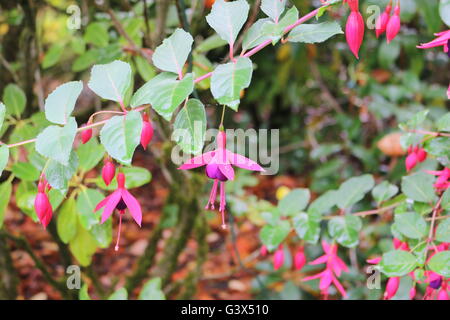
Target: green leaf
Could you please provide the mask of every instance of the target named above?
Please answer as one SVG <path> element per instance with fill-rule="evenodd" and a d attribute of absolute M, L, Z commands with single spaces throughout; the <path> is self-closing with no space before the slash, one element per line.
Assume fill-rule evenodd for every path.
<path fill-rule="evenodd" d="M 77 231 L 76 235 L 69 243 L 69 247 L 71 252 L 75 257 L 78 261 L 81 266 L 87 266 L 91 263 L 92 257 L 96 250 L 97 244 L 95 240 L 91 234 L 85 229 L 81 225 L 77 225 Z"/>
<path fill-rule="evenodd" d="M 91 300 L 91 299 L 88 293 L 88 288 L 87 284 L 83 284 L 83 285 L 79 292 L 79 300 Z"/>
<path fill-rule="evenodd" d="M 182 29 L 177 28 L 173 34 L 169 37 L 165 39 L 161 45 L 156 48 L 152 57 L 152 60 L 155 66 L 161 70 L 175 73 L 181 76 L 183 67 L 188 57 L 192 47 L 193 39 L 191 35 L 187 32 Z"/>
<path fill-rule="evenodd" d="M 409 238 L 416 239 L 420 239 L 426 235 L 427 231 L 427 224 L 424 218 L 419 214 L 415 212 L 407 212 L 403 213 L 399 213 L 395 215 L 395 223 L 398 231 L 399 231 L 405 236 Z"/>
<path fill-rule="evenodd" d="M 335 21 L 331 22 L 326 22 L 315 24 L 302 24 L 296 27 L 289 33 L 288 40 L 291 42 L 314 43 L 318 43 L 323 42 L 335 35 L 344 33 L 341 28 L 339 24 Z"/>
<path fill-rule="evenodd" d="M 49 68 L 53 66 L 58 63 L 64 50 L 64 45 L 60 43 L 54 43 L 49 49 L 45 55 L 44 58 L 42 62 L 42 68 L 45 69 Z"/>
<path fill-rule="evenodd" d="M 216 0 L 213 5 L 210 13 L 206 17 L 208 24 L 218 33 L 220 37 L 231 45 L 234 43 L 239 32 L 246 21 L 248 16 L 249 8 L 247 1 L 241 0 L 226 2 L 223 0 Z"/>
<path fill-rule="evenodd" d="M 91 227 L 90 233 L 94 238 L 97 244 L 100 248 L 108 248 L 110 245 L 112 241 L 112 231 L 113 219 L 109 219 L 102 224 L 99 223 Z"/>
<path fill-rule="evenodd" d="M 26 181 L 36 181 L 39 179 L 40 175 L 40 171 L 30 163 L 28 162 L 18 162 L 13 164 L 12 169 L 12 173 L 21 180 Z"/>
<path fill-rule="evenodd" d="M 245 32 L 243 40 L 242 49 L 244 52 L 257 46 L 265 41 L 269 38 L 267 35 L 263 34 L 263 27 L 266 23 L 270 21 L 269 17 L 257 20 L 246 32 Z"/>
<path fill-rule="evenodd" d="M 424 172 L 419 172 L 412 175 L 406 176 L 402 178 L 401 189 L 404 194 L 409 198 L 415 201 L 431 203 L 437 198 L 434 192 L 434 186 L 433 188 L 434 179 L 432 176 Z"/>
<path fill-rule="evenodd" d="M 378 52 L 378 59 L 379 63 L 382 67 L 387 69 L 393 67 L 394 64 L 398 57 L 399 57 L 401 49 L 401 45 L 400 41 L 396 40 L 394 40 L 388 44 L 387 42 L 383 42 L 379 47 Z"/>
<path fill-rule="evenodd" d="M 78 164 L 78 158 L 75 152 L 72 151 L 70 155 L 69 162 L 67 166 L 64 165 L 58 162 L 53 160 L 49 160 L 48 164 L 45 170 L 45 175 L 48 182 L 53 188 L 62 191 L 66 191 L 68 188 L 68 183 L 77 170 Z"/>
<path fill-rule="evenodd" d="M 440 221 L 436 230 L 435 238 L 437 241 L 444 242 L 450 242 L 450 219 L 448 218 L 444 220 Z"/>
<path fill-rule="evenodd" d="M 103 210 L 101 208 L 98 212 L 94 212 L 95 208 L 98 203 L 104 199 L 104 195 L 96 189 L 83 188 L 79 194 L 76 200 L 76 208 L 78 213 L 80 224 L 87 230 L 91 230 L 92 227 L 100 222 L 100 217 Z"/>
<path fill-rule="evenodd" d="M 134 108 L 146 104 L 151 104 L 154 110 L 168 121 L 170 120 L 174 111 L 192 92 L 194 87 L 194 80 L 192 74 L 188 74 L 181 80 L 177 80 L 177 74 L 163 72 L 149 81 L 136 91 L 131 100 L 130 105 Z"/>
<path fill-rule="evenodd" d="M 63 242 L 67 244 L 71 240 L 76 236 L 77 232 L 77 227 L 78 221 L 75 201 L 73 197 L 71 197 L 65 201 L 60 210 L 57 219 L 57 231 L 59 236 Z"/>
<path fill-rule="evenodd" d="M 154 67 L 144 58 L 141 56 L 135 56 L 134 58 L 136 66 L 136 68 L 140 76 L 146 81 L 148 81 L 152 79 L 156 75 L 156 71 Z"/>
<path fill-rule="evenodd" d="M 105 151 L 103 146 L 97 142 L 97 138 L 93 137 L 85 144 L 80 144 L 76 151 L 79 159 L 79 166 L 82 170 L 87 171 L 91 170 L 102 160 Z"/>
<path fill-rule="evenodd" d="M 342 2 L 342 0 L 330 0 L 325 3 L 327 3 L 326 5 L 322 5 L 319 9 L 316 15 L 316 19 L 319 19 L 327 10 L 329 8 L 332 6 L 333 6 Z"/>
<path fill-rule="evenodd" d="M 321 231 L 320 226 L 320 214 L 314 213 L 307 214 L 305 213 L 300 213 L 293 218 L 293 225 L 298 236 L 302 239 L 309 243 L 314 244 L 319 240 L 320 232 Z"/>
<path fill-rule="evenodd" d="M 125 185 L 127 189 L 131 189 L 139 187 L 144 185 L 150 182 L 152 177 L 150 171 L 145 168 L 132 166 L 134 167 L 125 167 L 121 169 L 124 174 L 126 179 Z M 109 186 L 106 186 L 102 178 L 98 177 L 96 181 L 97 186 L 102 189 L 111 191 L 117 189 L 117 180 L 115 179 L 111 182 Z"/>
<path fill-rule="evenodd" d="M 279 212 L 284 216 L 291 216 L 296 214 L 302 211 L 307 205 L 310 199 L 310 192 L 308 189 L 304 189 L 298 188 L 299 189 L 294 189 L 287 194 L 286 196 L 281 199 L 278 205 Z"/>
<path fill-rule="evenodd" d="M 45 115 L 47 119 L 51 122 L 58 124 L 65 125 L 67 122 L 73 110 L 74 110 L 75 104 L 83 88 L 83 81 L 72 81 L 66 83 L 59 86 L 51 93 L 50 93 L 45 101 Z"/>
<path fill-rule="evenodd" d="M 227 44 L 227 41 L 222 39 L 218 34 L 214 34 L 206 39 L 196 46 L 195 51 L 197 53 L 205 53 L 209 51 L 223 46 Z"/>
<path fill-rule="evenodd" d="M 0 185 L 0 195 L 1 193 L 0 202 L 0 229 L 2 228 L 6 211 L 8 204 L 9 203 L 12 191 L 12 186 L 11 182 L 7 181 Z"/>
<path fill-rule="evenodd" d="M 360 217 L 352 215 L 346 215 L 342 217 L 336 217 L 331 219 L 328 224 L 328 233 L 342 245 L 349 248 L 355 247 L 359 241 L 359 232 L 362 227 L 362 222 Z"/>
<path fill-rule="evenodd" d="M 9 147 L 6 145 L 1 145 L 0 148 L 0 176 L 8 163 L 9 157 Z"/>
<path fill-rule="evenodd" d="M 238 58 L 236 62 L 232 62 L 220 65 L 213 71 L 211 79 L 211 91 L 214 97 L 219 103 L 224 104 L 237 111 L 240 100 L 240 95 L 241 91 L 249 86 L 251 81 L 253 68 L 251 60 L 248 58 Z"/>
<path fill-rule="evenodd" d="M 184 107 L 179 112 L 176 117 L 174 124 L 174 130 L 171 138 L 179 145 L 184 152 L 192 154 L 199 154 L 202 150 L 204 143 L 206 128 L 206 115 L 205 108 L 201 101 L 196 99 L 190 99 Z"/>
<path fill-rule="evenodd" d="M 108 45 L 109 37 L 106 24 L 99 22 L 94 22 L 92 23 L 91 23 L 87 26 L 86 31 L 83 38 L 87 42 L 85 43 L 90 43 L 95 45 L 99 47 L 104 47 Z"/>
<path fill-rule="evenodd" d="M 324 214 L 328 212 L 332 207 L 336 205 L 337 197 L 338 192 L 335 190 L 329 190 L 323 194 L 316 199 L 312 202 L 308 209 L 308 212 L 313 211 L 320 212 L 318 213 Z"/>
<path fill-rule="evenodd" d="M 279 224 L 274 225 L 268 224 L 263 227 L 260 232 L 260 238 L 263 244 L 267 247 L 269 251 L 275 250 L 284 240 L 288 235 L 291 229 L 291 225 L 290 225 L 289 221 L 283 220 L 278 223 Z"/>
<path fill-rule="evenodd" d="M 437 253 L 428 261 L 428 265 L 431 270 L 449 279 L 450 275 L 450 251 L 443 251 Z"/>
<path fill-rule="evenodd" d="M 439 118 L 436 124 L 438 131 L 441 131 L 450 132 L 450 111 L 443 116 Z"/>
<path fill-rule="evenodd" d="M 72 70 L 73 72 L 77 72 L 85 70 L 96 63 L 98 60 L 99 50 L 97 49 L 91 49 L 87 51 L 86 51 L 76 58 L 72 65 Z"/>
<path fill-rule="evenodd" d="M 139 295 L 139 300 L 164 300 L 166 299 L 164 294 L 161 288 L 162 283 L 161 278 L 158 277 L 156 278 L 151 279 L 145 283 Z"/>
<path fill-rule="evenodd" d="M 286 1 L 287 0 L 262 0 L 261 5 L 261 10 L 269 17 L 274 21 L 277 22 L 279 18 L 285 9 Z"/>
<path fill-rule="evenodd" d="M 139 145 L 142 128 L 142 118 L 140 113 L 136 111 L 130 111 L 124 116 L 115 116 L 110 119 L 101 130 L 100 135 L 100 140 L 103 145 L 110 156 L 123 164 L 130 165 L 135 149 Z"/>
<path fill-rule="evenodd" d="M 415 269 L 417 265 L 417 261 L 415 256 L 411 253 L 407 251 L 401 250 L 394 250 L 383 254 L 382 259 L 379 265 L 380 267 L 380 271 L 387 275 L 389 277 L 399 277 L 403 276 L 407 274 Z"/>
<path fill-rule="evenodd" d="M 64 165 L 68 165 L 70 155 L 77 130 L 77 124 L 74 117 L 70 117 L 67 124 L 63 127 L 54 125 L 48 127 L 41 132 L 37 137 L 35 148 L 37 152 L 43 156 L 58 162 Z"/>
<path fill-rule="evenodd" d="M 440 3 L 439 9 L 439 13 L 441 18 L 448 27 L 450 27 L 450 0 L 441 0 Z"/>
<path fill-rule="evenodd" d="M 377 185 L 372 191 L 372 195 L 378 204 L 390 199 L 398 193 L 398 187 L 386 181 L 383 181 L 383 182 Z"/>
<path fill-rule="evenodd" d="M 125 288 L 121 288 L 117 290 L 114 293 L 109 296 L 108 300 L 127 300 L 128 298 L 128 293 L 126 289 Z"/>
<path fill-rule="evenodd" d="M 4 121 L 6 113 L 6 107 L 1 101 L 0 104 L 0 131 L 3 127 Z"/>
<path fill-rule="evenodd" d="M 336 205 L 341 209 L 345 209 L 349 208 L 353 205 L 362 200 L 365 194 L 373 188 L 374 184 L 374 180 L 372 175 L 367 174 L 358 177 L 354 177 L 347 180 L 341 185 L 338 191 Z"/>
<path fill-rule="evenodd" d="M 266 22 L 262 27 L 261 30 L 263 36 L 267 37 L 272 40 L 272 44 L 274 45 L 280 40 L 284 33 L 285 28 L 290 25 L 296 22 L 298 18 L 298 9 L 294 6 L 287 11 L 279 22 L 280 23 L 276 23 L 271 21 Z"/>
<path fill-rule="evenodd" d="M 5 88 L 3 94 L 3 101 L 6 106 L 6 110 L 8 115 L 14 115 L 18 118 L 20 118 L 22 112 L 24 111 L 26 103 L 26 98 L 25 94 L 21 88 L 14 84 L 8 84 Z"/>
<path fill-rule="evenodd" d="M 132 74 L 130 65 L 128 63 L 118 60 L 111 62 L 111 63 L 93 66 L 91 73 L 91 77 L 88 83 L 89 88 L 102 98 L 122 103 L 125 99 L 126 94 L 132 83 Z"/>

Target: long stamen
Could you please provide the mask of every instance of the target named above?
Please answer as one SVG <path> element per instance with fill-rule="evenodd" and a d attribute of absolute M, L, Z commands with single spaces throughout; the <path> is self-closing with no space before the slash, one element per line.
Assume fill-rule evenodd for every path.
<path fill-rule="evenodd" d="M 220 204 L 219 211 L 221 212 L 222 220 L 222 228 L 226 230 L 225 215 L 226 198 L 225 193 L 225 182 L 221 182 L 220 185 Z"/>
<path fill-rule="evenodd" d="M 119 244 L 121 232 L 122 220 L 122 215 L 125 213 L 122 211 L 120 211 L 119 225 L 118 234 L 117 241 L 116 239 L 115 251 L 118 251 L 119 247 Z"/>
<path fill-rule="evenodd" d="M 205 207 L 206 210 L 209 209 L 210 206 L 213 211 L 215 207 L 214 204 L 214 203 L 216 199 L 217 193 L 218 180 L 216 179 L 215 179 L 212 187 L 209 199 L 207 204 Z"/>

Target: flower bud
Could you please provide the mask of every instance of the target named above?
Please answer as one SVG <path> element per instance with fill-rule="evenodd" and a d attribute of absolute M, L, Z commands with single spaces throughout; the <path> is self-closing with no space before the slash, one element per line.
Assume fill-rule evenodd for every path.
<path fill-rule="evenodd" d="M 383 34 L 386 30 L 386 28 L 390 18 L 390 14 L 392 7 L 389 3 L 384 12 L 379 16 L 376 22 L 376 37 L 379 38 L 379 36 Z"/>
<path fill-rule="evenodd" d="M 38 218 L 42 224 L 44 228 L 46 228 L 50 221 L 52 217 L 52 208 L 50 202 L 46 193 L 45 192 L 45 188 L 46 188 L 44 183 L 40 182 L 38 186 L 38 193 L 36 196 L 34 203 L 34 207 Z"/>
<path fill-rule="evenodd" d="M 83 144 L 87 143 L 91 138 L 93 133 L 92 127 L 88 129 L 84 130 L 81 133 L 81 139 Z M 84 125 L 81 127 L 85 127 L 87 125 Z"/>
<path fill-rule="evenodd" d="M 109 160 L 106 160 L 103 168 L 102 169 L 102 176 L 103 180 L 107 186 L 110 184 L 113 179 L 115 175 L 115 167 L 111 160 L 107 159 Z"/>
<path fill-rule="evenodd" d="M 417 158 L 419 162 L 421 162 L 425 161 L 427 157 L 427 153 L 423 148 L 419 148 L 417 152 Z"/>
<path fill-rule="evenodd" d="M 294 260 L 295 269 L 297 270 L 301 270 L 304 266 L 306 263 L 306 258 L 304 253 L 304 249 L 302 246 L 297 252 L 295 255 Z"/>
<path fill-rule="evenodd" d="M 262 245 L 260 249 L 260 254 L 263 258 L 264 257 L 267 255 L 268 251 L 267 247 L 264 245 Z"/>
<path fill-rule="evenodd" d="M 141 133 L 141 144 L 144 149 L 145 150 L 152 139 L 154 131 L 153 127 L 148 117 L 147 113 L 144 113 L 143 116 L 143 125 Z"/>
<path fill-rule="evenodd" d="M 364 35 L 364 23 L 362 15 L 359 11 L 352 11 L 349 16 L 347 21 L 346 28 L 346 39 L 351 51 L 355 56 L 355 57 L 359 59 L 359 50 L 363 41 Z"/>
<path fill-rule="evenodd" d="M 384 299 L 387 300 L 391 299 L 396 293 L 399 287 L 400 282 L 400 278 L 398 277 L 390 277 L 388 281 L 386 287 L 386 289 L 384 295 Z"/>
<path fill-rule="evenodd" d="M 274 269 L 277 270 L 284 264 L 284 252 L 282 246 L 275 251 L 273 258 L 273 261 Z"/>
<path fill-rule="evenodd" d="M 449 296 L 447 290 L 443 288 L 439 291 L 437 298 L 437 300 L 449 300 Z"/>
<path fill-rule="evenodd" d="M 406 169 L 408 172 L 413 169 L 416 165 L 418 161 L 418 157 L 416 153 L 414 152 L 412 152 L 406 157 L 405 162 Z"/>
<path fill-rule="evenodd" d="M 409 292 L 409 296 L 411 300 L 415 300 L 414 299 L 416 295 L 416 288 L 415 286 L 411 288 Z"/>
<path fill-rule="evenodd" d="M 396 37 L 399 31 L 401 26 L 400 13 L 400 8 L 398 4 L 394 9 L 394 13 L 390 18 L 386 27 L 386 31 L 387 41 L 389 43 Z"/>

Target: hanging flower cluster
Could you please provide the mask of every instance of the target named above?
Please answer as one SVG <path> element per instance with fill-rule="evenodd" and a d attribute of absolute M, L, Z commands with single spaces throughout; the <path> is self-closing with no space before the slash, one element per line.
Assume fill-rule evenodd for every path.
<path fill-rule="evenodd" d="M 427 156 L 427 152 L 421 147 L 417 146 L 410 146 L 407 151 L 408 154 L 405 160 L 405 165 L 408 172 L 412 170 L 417 164 L 422 162 L 426 160 Z"/>
<path fill-rule="evenodd" d="M 434 184 L 434 187 L 438 193 L 446 190 L 450 187 L 450 180 L 449 182 L 450 176 L 450 168 L 445 167 L 443 170 L 435 171 L 427 170 L 426 172 L 432 175 L 437 176 L 437 178 Z"/>

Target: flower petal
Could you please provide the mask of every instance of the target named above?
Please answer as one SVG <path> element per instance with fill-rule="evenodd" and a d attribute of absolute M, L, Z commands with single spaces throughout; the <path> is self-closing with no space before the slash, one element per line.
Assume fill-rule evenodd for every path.
<path fill-rule="evenodd" d="M 219 164 L 218 167 L 219 169 L 225 177 L 229 180 L 234 180 L 234 171 L 233 167 L 229 164 Z"/>
<path fill-rule="evenodd" d="M 129 211 L 136 223 L 140 226 L 141 226 L 142 218 L 142 212 L 141 207 L 139 203 L 134 196 L 132 196 L 130 192 L 128 190 L 124 189 L 122 191 L 122 197 L 129 210 Z"/>
<path fill-rule="evenodd" d="M 228 150 L 226 150 L 228 163 L 240 168 L 253 171 L 258 171 L 263 172 L 265 171 L 258 163 L 243 156 L 232 152 Z"/>
<path fill-rule="evenodd" d="M 115 209 L 120 200 L 122 196 L 121 195 L 120 189 L 114 191 L 111 195 L 106 198 L 109 200 L 107 200 L 105 208 L 102 214 L 101 223 L 104 223 L 111 215 Z"/>
<path fill-rule="evenodd" d="M 203 166 L 211 162 L 211 161 L 214 157 L 216 151 L 210 151 L 198 156 L 192 158 L 179 167 L 178 169 L 183 170 L 187 170 Z"/>

